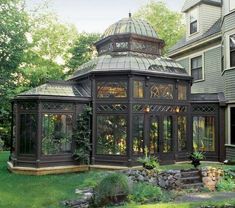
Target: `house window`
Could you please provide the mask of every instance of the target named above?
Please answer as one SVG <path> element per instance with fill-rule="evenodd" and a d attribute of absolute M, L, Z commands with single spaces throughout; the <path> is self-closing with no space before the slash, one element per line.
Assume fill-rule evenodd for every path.
<path fill-rule="evenodd" d="M 215 151 L 215 117 L 211 116 L 194 116 L 193 119 L 193 147 L 195 151 Z"/>
<path fill-rule="evenodd" d="M 199 57 L 192 58 L 191 61 L 191 74 L 195 82 L 196 81 L 201 80 L 203 79 L 202 70 L 202 56 L 197 56 Z"/>
<path fill-rule="evenodd" d="M 235 34 L 234 34 L 229 37 L 230 41 L 230 67 L 235 67 Z"/>
<path fill-rule="evenodd" d="M 229 7 L 230 5 L 230 11 L 235 9 L 235 1 L 233 0 L 229 0 L 230 4 Z"/>
<path fill-rule="evenodd" d="M 198 25 L 197 14 L 197 10 L 192 10 L 190 14 L 190 35 L 196 33 L 198 30 Z"/>
<path fill-rule="evenodd" d="M 178 144 L 178 151 L 182 151 L 187 150 L 187 135 L 186 130 L 187 132 L 186 128 L 187 122 L 186 116 L 179 116 L 177 119 L 177 128 Z"/>
<path fill-rule="evenodd" d="M 144 96 L 144 82 L 142 81 L 134 81 L 134 90 L 133 94 L 134 98 L 143 98 Z"/>
<path fill-rule="evenodd" d="M 230 126 L 231 124 L 230 129 L 231 130 L 230 137 L 230 143 L 233 145 L 235 145 L 235 107 L 231 107 L 233 108 L 230 108 L 230 114 L 231 112 L 230 117 L 230 123 L 231 121 Z"/>

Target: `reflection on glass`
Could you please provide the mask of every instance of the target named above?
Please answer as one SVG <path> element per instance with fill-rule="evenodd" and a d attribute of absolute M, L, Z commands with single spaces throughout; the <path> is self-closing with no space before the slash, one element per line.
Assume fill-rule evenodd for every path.
<path fill-rule="evenodd" d="M 143 153 L 144 145 L 144 116 L 142 115 L 134 115 L 133 118 L 133 129 L 132 127 L 133 141 L 132 139 L 133 145 L 132 143 L 133 153 L 134 155 L 138 155 Z"/>
<path fill-rule="evenodd" d="M 182 84 L 178 85 L 178 100 L 186 100 L 187 98 L 187 89 L 186 85 L 180 85 Z"/>
<path fill-rule="evenodd" d="M 35 114 L 21 114 L 20 117 L 20 153 L 25 154 L 34 154 L 35 152 L 35 141 L 37 134 L 37 115 Z"/>
<path fill-rule="evenodd" d="M 150 92 L 150 98 L 161 99 L 173 99 L 173 85 L 171 84 L 163 84 L 155 83 L 151 83 Z"/>
<path fill-rule="evenodd" d="M 163 121 L 163 152 L 166 153 L 171 152 L 172 150 L 172 139 L 173 135 L 172 116 L 164 116 Z"/>
<path fill-rule="evenodd" d="M 193 144 L 194 150 L 201 151 L 215 151 L 215 118 L 212 116 L 194 116 L 193 119 Z"/>
<path fill-rule="evenodd" d="M 104 82 L 102 81 L 97 83 L 97 98 L 123 98 L 127 97 L 127 82 L 125 81 L 116 81 Z"/>
<path fill-rule="evenodd" d="M 47 155 L 51 155 L 69 152 L 71 152 L 72 129 L 72 115 L 52 114 L 43 114 L 42 129 L 42 154 Z"/>
<path fill-rule="evenodd" d="M 143 98 L 144 96 L 144 85 L 143 81 L 134 81 L 134 98 Z"/>
<path fill-rule="evenodd" d="M 126 149 L 127 129 L 127 121 L 126 116 L 120 115 L 109 115 L 111 116 L 98 115 L 97 118 L 97 137 L 96 152 L 97 154 L 110 155 L 125 155 L 126 153 Z"/>
<path fill-rule="evenodd" d="M 157 117 L 153 117 L 155 118 L 151 118 L 150 125 L 150 154 L 155 154 L 159 152 L 159 143 L 158 145 L 159 141 L 159 122 Z"/>
<path fill-rule="evenodd" d="M 186 142 L 187 142 L 186 135 L 187 137 L 186 132 L 186 117 L 184 116 L 179 116 L 177 119 L 177 123 L 178 139 L 178 151 L 182 151 L 187 150 L 187 147 Z"/>

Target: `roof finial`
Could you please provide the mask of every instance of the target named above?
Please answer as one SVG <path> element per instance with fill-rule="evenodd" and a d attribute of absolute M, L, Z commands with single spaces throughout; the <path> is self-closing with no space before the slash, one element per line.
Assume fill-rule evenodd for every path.
<path fill-rule="evenodd" d="M 129 12 L 129 17 L 130 19 L 132 15 L 130 9 Z"/>

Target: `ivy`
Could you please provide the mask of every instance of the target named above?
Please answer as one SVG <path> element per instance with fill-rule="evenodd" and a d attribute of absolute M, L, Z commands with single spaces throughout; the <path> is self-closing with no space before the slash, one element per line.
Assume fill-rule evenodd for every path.
<path fill-rule="evenodd" d="M 90 121 L 92 113 L 92 109 L 90 106 L 86 105 L 84 108 L 82 113 L 80 114 L 79 115 L 77 122 L 77 129 L 74 134 L 73 137 L 73 138 L 75 142 L 75 149 L 73 153 L 73 155 L 74 159 L 82 163 L 83 164 L 89 164 L 90 162 L 90 157 L 91 145 L 90 140 L 91 134 L 90 125 Z"/>

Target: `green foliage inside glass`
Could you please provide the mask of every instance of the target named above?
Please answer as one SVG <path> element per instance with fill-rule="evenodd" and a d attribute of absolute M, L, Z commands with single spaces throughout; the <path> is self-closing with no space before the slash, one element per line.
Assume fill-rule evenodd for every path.
<path fill-rule="evenodd" d="M 100 183 L 99 183 L 95 189 L 95 195 L 93 199 L 94 208 L 95 207 L 102 207 L 107 205 L 118 200 L 118 197 L 121 196 L 123 200 L 127 199 L 128 194 L 130 194 L 131 190 L 131 188 L 128 182 L 128 180 L 127 176 L 124 175 L 119 173 L 112 173 L 103 178 Z"/>
<path fill-rule="evenodd" d="M 91 145 L 90 141 L 91 137 L 90 123 L 92 113 L 92 109 L 90 106 L 86 105 L 85 105 L 82 113 L 80 114 L 79 115 L 77 121 L 77 129 L 73 136 L 73 137 L 76 147 L 73 153 L 74 159 L 84 164 L 89 164 L 90 162 L 90 157 Z"/>

